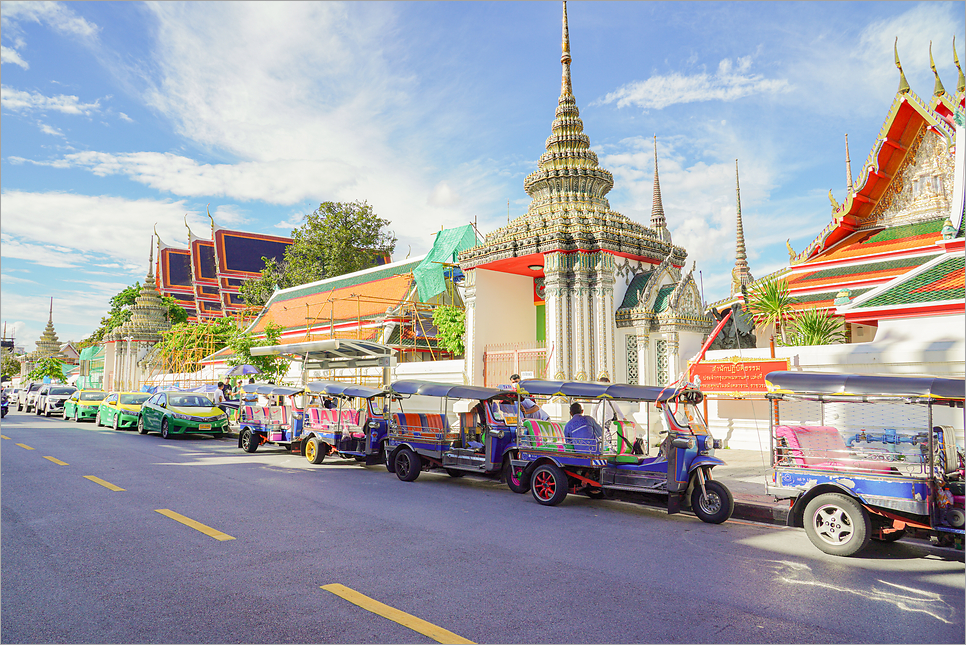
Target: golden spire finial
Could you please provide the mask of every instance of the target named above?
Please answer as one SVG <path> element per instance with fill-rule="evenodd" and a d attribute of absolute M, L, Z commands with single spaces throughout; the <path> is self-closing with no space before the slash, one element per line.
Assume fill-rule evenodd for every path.
<path fill-rule="evenodd" d="M 188 243 L 190 247 L 191 242 L 191 238 L 193 235 L 187 222 L 187 212 L 184 217 L 184 222 L 189 234 Z"/>
<path fill-rule="evenodd" d="M 898 38 L 896 37 L 894 48 L 895 56 L 895 64 L 900 73 L 900 81 L 898 91 L 900 94 L 908 93 L 911 89 L 904 75 L 898 55 L 897 46 Z"/>
<path fill-rule="evenodd" d="M 931 49 L 931 40 L 929 44 L 930 66 L 935 77 L 934 96 L 939 97 L 943 96 L 946 92 L 937 71 Z"/>
<path fill-rule="evenodd" d="M 567 14 L 566 0 L 563 0 L 562 37 L 562 54 L 561 58 L 562 70 L 562 76 L 561 95 L 572 95 L 572 87 L 570 69 L 570 65 L 572 60 L 570 50 L 568 21 Z"/>
<path fill-rule="evenodd" d="M 966 89 L 966 79 L 959 60 L 955 45 L 955 35 L 953 38 L 953 48 L 955 65 L 958 71 L 957 93 L 963 93 Z"/>
<path fill-rule="evenodd" d="M 207 213 L 211 223 L 211 231 L 212 239 L 214 239 L 215 224 L 213 218 L 210 213 L 209 206 L 210 208 L 210 203 L 206 205 L 206 213 Z"/>
<path fill-rule="evenodd" d="M 845 136 L 846 156 L 847 184 L 848 194 L 850 195 L 854 192 L 852 172 L 851 169 L 849 149 L 848 142 L 848 136 L 846 132 Z"/>

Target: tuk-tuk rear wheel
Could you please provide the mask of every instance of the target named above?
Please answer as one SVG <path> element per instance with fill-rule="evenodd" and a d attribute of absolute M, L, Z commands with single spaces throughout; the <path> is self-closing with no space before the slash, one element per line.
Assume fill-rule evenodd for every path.
<path fill-rule="evenodd" d="M 557 465 L 550 463 L 546 463 L 537 467 L 531 477 L 531 492 L 535 500 L 543 505 L 552 506 L 559 505 L 567 495 L 569 484 L 567 475 Z"/>
<path fill-rule="evenodd" d="M 305 456 L 308 462 L 315 465 L 322 464 L 325 457 L 325 450 L 323 450 L 323 445 L 321 441 L 318 437 L 313 436 L 308 439 L 305 446 Z"/>
<path fill-rule="evenodd" d="M 241 446 L 244 451 L 250 453 L 256 452 L 259 442 L 258 436 L 250 429 L 246 429 L 242 431 L 241 440 Z"/>
<path fill-rule="evenodd" d="M 422 466 L 420 457 L 408 448 L 402 448 L 396 456 L 394 461 L 396 475 L 402 481 L 411 482 L 418 478 Z"/>
<path fill-rule="evenodd" d="M 869 516 L 859 503 L 849 496 L 838 493 L 826 493 L 817 496 L 807 504 L 804 515 L 804 527 L 809 540 L 818 548 L 829 555 L 850 556 L 862 550 L 870 541 L 871 525 Z"/>

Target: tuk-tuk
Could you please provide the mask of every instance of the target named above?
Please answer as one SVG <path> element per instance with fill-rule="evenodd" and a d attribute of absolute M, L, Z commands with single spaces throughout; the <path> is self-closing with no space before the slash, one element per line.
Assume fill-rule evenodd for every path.
<path fill-rule="evenodd" d="M 966 384 L 963 379 L 930 378 L 780 371 L 766 375 L 767 396 L 778 408 L 771 421 L 770 445 L 773 473 L 767 492 L 779 499 L 792 500 L 787 525 L 804 528 L 811 542 L 827 554 L 847 556 L 857 554 L 872 540 L 890 543 L 912 532 L 962 549 L 964 532 L 964 494 L 963 413 Z"/>
<path fill-rule="evenodd" d="M 712 468 L 725 462 L 714 456 L 714 450 L 722 446 L 709 433 L 698 406 L 704 398 L 697 386 L 688 384 L 675 389 L 610 383 L 525 380 L 519 384 L 521 394 L 559 397 L 596 404 L 612 403 L 597 436 L 580 436 L 568 425 L 532 419 L 518 421 L 519 458 L 511 463 L 522 469 L 521 477 L 528 482 L 534 499 L 542 505 L 557 505 L 570 493 L 584 493 L 592 497 L 622 498 L 631 501 L 646 501 L 646 496 L 666 496 L 668 513 L 677 513 L 690 500 L 690 508 L 703 522 L 722 523 L 732 515 L 734 505 L 732 493 L 724 484 L 712 478 Z M 654 403 L 661 411 L 666 433 L 656 457 L 645 456 L 640 448 L 641 431 L 633 419 L 621 418 L 613 407 L 613 402 Z M 645 433 L 650 434 L 649 415 Z"/>
<path fill-rule="evenodd" d="M 263 444 L 277 444 L 293 452 L 301 452 L 301 442 L 303 431 L 303 412 L 298 406 L 296 396 L 305 391 L 300 387 L 280 386 L 268 384 L 255 384 L 249 383 L 241 386 L 241 400 L 239 406 L 239 428 L 238 447 L 252 454 Z M 254 394 L 267 398 L 269 405 L 263 407 L 252 400 Z"/>
<path fill-rule="evenodd" d="M 414 481 L 422 470 L 442 469 L 453 477 L 460 477 L 468 473 L 494 477 L 506 476 L 508 484 L 513 492 L 524 493 L 528 489 L 518 483 L 511 470 L 510 461 L 516 450 L 516 418 L 504 416 L 504 406 L 509 405 L 514 412 L 520 399 L 516 392 L 493 388 L 409 380 L 391 383 L 388 421 L 387 468 L 403 481 Z M 435 408 L 439 412 L 426 412 L 427 408 Z M 416 404 L 423 403 L 421 412 Z"/>
<path fill-rule="evenodd" d="M 303 453 L 310 463 L 321 464 L 326 456 L 335 454 L 371 465 L 386 462 L 386 448 L 387 424 L 384 415 L 386 391 L 372 387 L 328 381 L 308 383 L 308 391 L 312 393 L 314 402 L 305 407 L 304 414 L 305 447 Z M 330 401 L 333 407 L 325 407 L 325 400 Z"/>

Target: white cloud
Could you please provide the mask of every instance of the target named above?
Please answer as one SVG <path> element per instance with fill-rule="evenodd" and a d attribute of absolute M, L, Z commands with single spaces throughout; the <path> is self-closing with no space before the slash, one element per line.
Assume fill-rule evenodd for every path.
<path fill-rule="evenodd" d="M 433 189 L 428 198 L 427 202 L 429 205 L 443 207 L 452 207 L 459 203 L 460 197 L 450 186 L 447 181 L 440 181 Z"/>
<path fill-rule="evenodd" d="M 19 36 L 18 22 L 33 22 L 46 25 L 62 34 L 74 36 L 82 40 L 88 41 L 96 39 L 99 30 L 98 26 L 79 16 L 64 3 L 56 2 L 43 1 L 39 2 L 4 2 L 0 25 L 6 30 L 10 30 Z"/>
<path fill-rule="evenodd" d="M 81 103 L 77 96 L 69 95 L 60 95 L 49 97 L 43 95 L 38 92 L 28 92 L 11 88 L 7 86 L 0 86 L 0 104 L 4 108 L 17 112 L 23 112 L 37 110 L 53 110 L 67 114 L 88 115 L 100 109 L 99 99 L 92 103 Z"/>
<path fill-rule="evenodd" d="M 132 200 L 109 196 L 91 196 L 57 192 L 35 193 L 5 190 L 2 195 L 3 205 L 3 241 L 0 252 L 4 258 L 16 258 L 47 266 L 63 268 L 83 268 L 102 262 L 118 262 L 134 275 L 143 274 L 146 269 L 155 223 L 159 234 L 167 244 L 185 239 L 184 216 L 188 209 L 183 202 L 146 199 Z M 188 212 L 188 222 L 193 230 L 205 230 L 209 221 L 203 212 Z"/>
<path fill-rule="evenodd" d="M 135 121 L 125 113 L 123 112 L 119 112 L 118 114 L 121 119 L 129 123 L 133 123 Z"/>
<path fill-rule="evenodd" d="M 57 136 L 64 137 L 64 135 L 62 131 L 47 124 L 41 122 L 39 125 L 40 129 L 43 133 Z"/>
<path fill-rule="evenodd" d="M 676 73 L 653 76 L 643 81 L 631 81 L 592 104 L 607 104 L 616 102 L 618 108 L 634 106 L 644 109 L 661 109 L 677 104 L 710 101 L 733 101 L 751 95 L 790 92 L 792 88 L 786 79 L 766 79 L 760 74 L 751 73 L 752 57 L 737 58 L 736 64 L 730 59 L 721 60 L 714 75 L 705 72 L 691 75 Z"/>
<path fill-rule="evenodd" d="M 25 70 L 29 69 L 29 65 L 20 55 L 16 50 L 5 46 L 0 46 L 0 64 L 5 63 L 10 63 L 18 65 Z"/>

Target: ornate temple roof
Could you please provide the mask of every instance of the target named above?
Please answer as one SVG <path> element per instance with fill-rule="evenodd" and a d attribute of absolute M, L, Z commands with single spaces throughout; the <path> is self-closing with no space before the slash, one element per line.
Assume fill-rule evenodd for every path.
<path fill-rule="evenodd" d="M 36 350 L 29 354 L 28 359 L 34 361 L 44 357 L 59 356 L 61 353 L 61 344 L 55 331 L 52 319 L 52 308 L 53 298 L 51 298 L 49 319 L 45 329 L 40 338 L 36 343 Z"/>
<path fill-rule="evenodd" d="M 754 281 L 747 260 L 741 215 L 740 188 L 738 172 L 738 160 L 736 159 L 736 205 L 737 210 L 736 223 L 736 260 L 734 269 L 732 271 L 732 296 L 741 292 L 742 287 L 750 287 Z"/>
<path fill-rule="evenodd" d="M 148 271 L 138 297 L 130 308 L 132 315 L 130 319 L 113 330 L 106 338 L 107 342 L 125 340 L 129 338 L 133 341 L 155 343 L 161 340 L 160 332 L 170 328 L 170 323 L 166 317 L 166 309 L 162 303 L 161 296 L 157 288 L 153 271 L 154 265 L 154 245 L 152 240 Z"/>
<path fill-rule="evenodd" d="M 614 184 L 612 174 L 599 166 L 597 156 L 590 148 L 590 139 L 584 132 L 572 89 L 570 45 L 566 6 L 564 1 L 562 29 L 562 67 L 561 90 L 550 135 L 546 141 L 546 150 L 538 160 L 538 170 L 525 177 L 524 188 L 531 200 L 527 213 L 486 236 L 482 245 L 459 254 L 461 268 L 468 269 L 502 260 L 559 251 L 606 251 L 623 256 L 647 259 L 656 264 L 671 254 L 675 266 L 683 266 L 687 253 L 683 248 L 671 245 L 669 234 L 655 231 L 611 209 L 606 196 Z M 656 206 L 660 204 L 658 187 Z M 659 219 L 663 222 L 663 206 Z"/>

